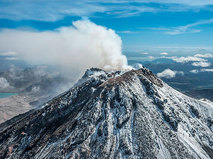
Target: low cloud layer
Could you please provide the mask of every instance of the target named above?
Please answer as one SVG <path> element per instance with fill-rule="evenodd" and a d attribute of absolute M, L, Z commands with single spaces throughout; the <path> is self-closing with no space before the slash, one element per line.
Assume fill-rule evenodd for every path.
<path fill-rule="evenodd" d="M 168 55 L 168 53 L 167 52 L 164 52 L 160 53 L 160 55 Z"/>
<path fill-rule="evenodd" d="M 120 37 L 112 30 L 95 24 L 88 20 L 81 20 L 73 22 L 73 26 L 67 27 L 63 27 L 53 31 L 45 31 L 41 32 L 35 31 L 11 30 L 7 29 L 0 32 L 0 50 L 7 52 L 18 54 L 18 57 L 32 64 L 46 64 L 56 66 L 70 73 L 70 75 L 78 75 L 82 74 L 85 70 L 91 67 L 98 67 L 107 70 L 123 70 L 131 68 L 127 64 L 127 60 L 125 56 L 121 53 L 122 47 L 122 42 Z"/>
<path fill-rule="evenodd" d="M 211 63 L 209 62 L 208 61 L 209 58 L 213 58 L 213 55 L 211 54 L 197 54 L 193 56 L 179 57 L 175 56 L 169 57 L 164 57 L 166 56 L 162 57 L 165 58 L 170 59 L 178 63 L 183 63 L 192 62 L 192 65 L 198 67 L 207 67 L 211 66 Z"/>
<path fill-rule="evenodd" d="M 144 55 L 148 55 L 148 53 L 146 52 L 140 54 Z"/>
<path fill-rule="evenodd" d="M 173 57 L 168 57 L 168 59 L 171 59 L 176 62 L 179 63 L 194 62 L 194 61 L 197 62 L 206 61 L 206 60 L 199 57 L 193 56 L 181 57 L 171 56 Z"/>
<path fill-rule="evenodd" d="M 201 69 L 201 72 L 213 72 L 213 69 Z"/>
<path fill-rule="evenodd" d="M 202 67 L 207 67 L 211 66 L 211 63 L 207 62 L 206 62 L 200 61 L 202 62 L 193 62 L 192 64 L 193 66 Z"/>
<path fill-rule="evenodd" d="M 194 55 L 197 57 L 206 58 L 213 58 L 213 55 L 208 53 L 206 54 L 198 54 Z"/>
<path fill-rule="evenodd" d="M 195 73 L 206 72 L 213 72 L 213 69 L 201 69 L 199 70 L 195 69 L 190 71 L 191 73 Z"/>
<path fill-rule="evenodd" d="M 0 52 L 0 57 L 2 57 L 6 60 L 15 61 L 13 60 L 18 60 L 17 56 L 18 56 L 17 52 L 13 52 L 10 51 L 6 52 Z"/>
<path fill-rule="evenodd" d="M 176 71 L 169 69 L 165 69 L 163 72 L 157 73 L 157 76 L 161 78 L 165 78 L 169 79 L 174 78 L 177 74 L 182 75 L 184 75 L 184 72 L 182 71 Z"/>
<path fill-rule="evenodd" d="M 2 77 L 0 77 L 0 90 L 9 88 L 10 86 L 9 82 L 4 78 Z"/>
<path fill-rule="evenodd" d="M 17 53 L 16 52 L 8 51 L 9 52 L 4 52 L 0 53 L 0 56 L 17 56 Z"/>

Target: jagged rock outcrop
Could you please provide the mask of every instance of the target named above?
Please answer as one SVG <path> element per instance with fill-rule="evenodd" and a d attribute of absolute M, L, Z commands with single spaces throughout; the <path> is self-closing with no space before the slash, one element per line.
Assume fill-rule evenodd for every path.
<path fill-rule="evenodd" d="M 175 158 L 189 159 L 190 158 L 213 158 L 213 103 L 206 101 L 199 101 L 189 97 L 175 90 L 160 80 L 147 69 L 143 68 L 126 72 L 108 72 L 98 69 L 93 68 L 87 71 L 82 78 L 73 88 L 45 104 L 40 108 L 18 116 L 4 123 L 0 127 L 0 158 L 78 158 L 121 158 L 125 159 L 156 158 L 162 159 Z"/>

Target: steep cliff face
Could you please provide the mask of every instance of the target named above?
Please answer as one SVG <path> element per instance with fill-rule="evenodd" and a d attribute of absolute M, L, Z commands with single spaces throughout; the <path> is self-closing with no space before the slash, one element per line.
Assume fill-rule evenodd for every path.
<path fill-rule="evenodd" d="M 199 101 L 184 95 L 170 87 L 159 79 L 150 71 L 145 68 L 123 72 L 106 72 L 101 69 L 94 69 L 87 70 L 85 74 L 73 88 L 45 104 L 40 108 L 26 113 L 4 123 L 0 127 L 0 158 L 103 158 L 121 158 L 125 159 L 129 158 L 133 159 L 146 158 L 157 158 L 161 159 L 176 158 L 213 158 L 213 103 L 206 101 Z"/>

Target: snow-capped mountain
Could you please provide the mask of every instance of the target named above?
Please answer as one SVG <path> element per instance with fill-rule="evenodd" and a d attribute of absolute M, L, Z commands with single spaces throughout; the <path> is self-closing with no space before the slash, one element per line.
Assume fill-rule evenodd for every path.
<path fill-rule="evenodd" d="M 10 158 L 14 159 L 19 158 L 77 158 L 120 158 L 124 159 L 157 158 L 161 159 L 178 158 L 186 159 L 193 158 L 197 158 L 208 159 L 213 158 L 213 103 L 206 100 L 197 100 L 189 97 L 175 90 L 159 79 L 150 71 L 144 67 L 140 69 L 123 72 L 106 72 L 102 70 L 93 68 L 87 71 L 75 86 L 68 91 L 46 103 L 40 108 L 18 116 L 0 125 L 0 158 Z"/>

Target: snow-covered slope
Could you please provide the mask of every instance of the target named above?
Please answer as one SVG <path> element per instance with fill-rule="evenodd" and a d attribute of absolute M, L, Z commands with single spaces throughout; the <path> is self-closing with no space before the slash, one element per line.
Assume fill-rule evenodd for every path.
<path fill-rule="evenodd" d="M 120 158 L 124 159 L 155 158 L 163 159 L 176 158 L 197 158 L 208 159 L 213 158 L 213 103 L 209 101 L 200 101 L 189 97 L 175 90 L 163 82 L 145 68 L 123 72 L 106 72 L 102 70 L 93 68 L 86 71 L 86 73 L 73 88 L 43 105 L 42 108 L 28 112 L 2 124 L 0 127 L 0 158 L 86 158 Z"/>

